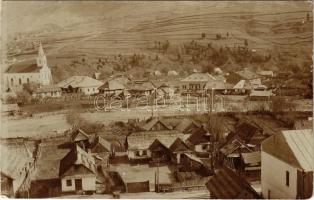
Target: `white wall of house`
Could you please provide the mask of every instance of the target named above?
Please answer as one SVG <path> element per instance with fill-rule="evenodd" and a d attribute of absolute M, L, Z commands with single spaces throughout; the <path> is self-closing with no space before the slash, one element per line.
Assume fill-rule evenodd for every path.
<path fill-rule="evenodd" d="M 85 87 L 79 88 L 79 91 L 77 92 L 85 94 L 86 95 L 96 94 L 99 93 L 98 87 L 100 86 L 96 86 L 94 87 Z"/>
<path fill-rule="evenodd" d="M 82 190 L 85 191 L 95 191 L 96 189 L 96 179 L 95 175 L 77 175 L 75 176 L 67 176 L 63 178 L 62 178 L 61 182 L 62 192 L 70 192 L 75 191 L 75 179 L 81 179 L 82 181 Z M 71 180 L 71 185 L 67 185 L 67 180 Z"/>
<path fill-rule="evenodd" d="M 295 199 L 297 194 L 297 169 L 267 153 L 262 151 L 261 154 L 261 161 L 262 165 L 261 170 L 261 176 L 262 194 L 264 198 L 269 198 L 269 193 L 271 198 L 276 198 Z M 289 186 L 286 185 L 286 171 L 290 172 L 289 173 Z"/>
<path fill-rule="evenodd" d="M 42 97 L 40 98 L 49 97 L 54 97 L 56 98 L 61 97 L 61 93 L 62 95 L 61 91 L 56 91 L 52 92 L 49 92 L 35 93 L 34 92 L 33 97 Z"/>

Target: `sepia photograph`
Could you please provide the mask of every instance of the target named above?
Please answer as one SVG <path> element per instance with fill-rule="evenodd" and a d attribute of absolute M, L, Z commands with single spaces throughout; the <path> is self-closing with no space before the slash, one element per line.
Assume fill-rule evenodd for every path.
<path fill-rule="evenodd" d="M 64 1 L 50 0 L 0 0 L 1 69 L 0 166 L 1 187 L 0 198 L 113 199 L 310 199 L 313 195 L 314 146 L 313 121 L 313 1 L 98 1 L 88 0 Z"/>

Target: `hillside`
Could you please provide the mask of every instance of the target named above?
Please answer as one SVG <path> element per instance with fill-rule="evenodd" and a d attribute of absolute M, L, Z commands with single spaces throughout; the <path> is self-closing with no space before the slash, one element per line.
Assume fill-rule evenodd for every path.
<path fill-rule="evenodd" d="M 48 61 L 55 75 L 55 82 L 75 74 L 90 75 L 97 71 L 107 75 L 115 71 L 127 71 L 136 76 L 142 76 L 146 72 L 157 70 L 166 72 L 171 69 L 184 73 L 188 69 L 206 70 L 217 66 L 226 71 L 235 70 L 231 66 L 246 67 L 252 67 L 256 69 L 281 69 L 287 65 L 299 68 L 309 67 L 311 61 L 313 24 L 310 4 L 287 2 L 268 3 L 263 10 L 258 2 L 245 4 L 237 3 L 226 4 L 222 2 L 211 3 L 201 2 L 202 6 L 189 2 L 183 2 L 179 4 L 166 3 L 158 4 L 143 2 L 126 6 L 122 3 L 113 4 L 111 10 L 103 4 L 91 5 L 85 3 L 83 8 L 78 6 L 74 7 L 67 4 L 60 9 L 56 9 L 54 5 L 45 6 L 56 15 L 58 26 L 51 21 L 52 13 L 47 17 L 46 24 L 36 21 L 37 26 L 33 30 L 18 34 L 8 42 L 8 61 L 13 62 L 35 58 L 36 48 L 33 42 L 41 40 L 48 55 Z M 65 15 L 69 18 L 62 25 L 60 17 Z M 84 13 L 85 18 L 79 17 L 76 13 Z M 246 47 L 244 52 L 237 49 Z M 44 15 L 42 10 L 36 12 Z M 163 47 L 168 43 L 166 51 Z M 137 8 L 137 12 L 132 11 Z"/>

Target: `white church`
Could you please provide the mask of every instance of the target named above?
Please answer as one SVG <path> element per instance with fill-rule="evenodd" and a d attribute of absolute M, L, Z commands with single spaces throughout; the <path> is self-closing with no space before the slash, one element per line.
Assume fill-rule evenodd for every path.
<path fill-rule="evenodd" d="M 51 85 L 52 83 L 52 75 L 51 70 L 47 64 L 47 59 L 42 46 L 40 42 L 39 48 L 38 55 L 36 62 L 34 62 L 34 60 L 17 63 L 10 66 L 4 74 L 4 79 L 6 83 L 7 88 L 15 88 L 23 86 L 23 84 L 28 83 L 37 83 L 43 86 L 46 85 Z"/>

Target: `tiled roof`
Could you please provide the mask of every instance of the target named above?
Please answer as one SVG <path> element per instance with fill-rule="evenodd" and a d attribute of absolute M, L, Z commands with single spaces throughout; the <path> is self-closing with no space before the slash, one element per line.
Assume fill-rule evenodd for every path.
<path fill-rule="evenodd" d="M 185 78 L 180 81 L 185 82 L 204 82 L 213 81 L 217 79 L 213 76 L 207 73 L 194 73 Z"/>
<path fill-rule="evenodd" d="M 313 153 L 314 149 L 313 134 L 313 130 L 309 129 L 302 130 L 293 130 L 281 131 L 283 132 L 272 136 L 264 141 L 262 144 L 262 151 L 263 151 L 297 168 L 301 169 L 305 171 L 313 171 L 314 167 L 314 160 Z"/>
<path fill-rule="evenodd" d="M 151 144 L 157 139 L 166 147 L 169 148 L 172 144 L 177 138 L 183 138 L 184 134 L 181 133 L 175 130 L 165 130 L 161 131 L 151 131 L 137 132 L 133 133 L 127 137 L 128 145 L 128 149 L 148 149 Z"/>
<path fill-rule="evenodd" d="M 28 60 L 30 61 L 26 61 L 13 64 L 9 66 L 6 72 L 7 73 L 28 73 L 39 72 L 41 68 L 37 66 L 36 60 Z"/>
<path fill-rule="evenodd" d="M 94 87 L 99 87 L 104 84 L 100 81 L 87 76 L 73 76 L 69 78 L 62 81 L 57 84 L 57 86 L 62 88 L 66 88 L 71 85 L 74 88 Z"/>
<path fill-rule="evenodd" d="M 106 81 L 103 85 L 99 87 L 99 89 L 108 90 L 121 90 L 125 89 L 125 86 L 118 81 L 116 80 L 109 80 L 107 81 Z"/>

